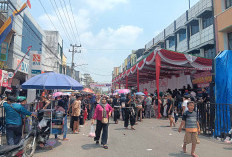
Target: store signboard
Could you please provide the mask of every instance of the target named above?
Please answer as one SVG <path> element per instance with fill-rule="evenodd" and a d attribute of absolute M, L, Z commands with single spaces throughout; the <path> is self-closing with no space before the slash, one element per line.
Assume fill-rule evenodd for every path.
<path fill-rule="evenodd" d="M 24 73 L 28 74 L 28 69 L 29 65 L 27 63 L 23 61 L 20 66 L 18 70 Z M 17 66 L 16 67 L 20 64 L 21 60 L 19 59 L 17 59 Z"/>
<path fill-rule="evenodd" d="M 41 54 L 40 54 L 36 51 L 31 51 L 30 55 L 30 59 L 29 63 L 30 67 L 30 77 L 33 77 L 34 76 L 42 73 L 42 66 L 41 68 L 42 64 L 42 61 Z"/>

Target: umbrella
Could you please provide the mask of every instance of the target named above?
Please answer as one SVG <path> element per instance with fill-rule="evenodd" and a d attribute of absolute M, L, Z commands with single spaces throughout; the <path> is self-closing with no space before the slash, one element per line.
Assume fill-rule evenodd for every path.
<path fill-rule="evenodd" d="M 117 92 L 120 94 L 126 94 L 130 93 L 130 90 L 128 89 L 121 89 Z"/>
<path fill-rule="evenodd" d="M 64 94 L 61 92 L 57 92 L 53 94 L 53 97 L 58 97 Z"/>
<path fill-rule="evenodd" d="M 79 90 L 83 89 L 83 87 L 80 83 L 73 79 L 69 76 L 62 74 L 55 73 L 53 72 L 49 72 L 51 73 L 46 73 L 37 75 L 29 79 L 29 80 L 22 84 L 22 88 L 25 89 L 50 89 L 48 90 L 57 89 L 68 89 Z"/>
<path fill-rule="evenodd" d="M 91 89 L 87 88 L 86 87 L 83 91 L 82 89 L 83 92 L 90 93 L 94 93 Z"/>
<path fill-rule="evenodd" d="M 145 95 L 145 94 L 141 92 L 138 92 L 134 94 L 138 95 Z"/>
<path fill-rule="evenodd" d="M 117 92 L 121 89 L 117 89 L 113 92 L 115 93 L 119 93 Z"/>

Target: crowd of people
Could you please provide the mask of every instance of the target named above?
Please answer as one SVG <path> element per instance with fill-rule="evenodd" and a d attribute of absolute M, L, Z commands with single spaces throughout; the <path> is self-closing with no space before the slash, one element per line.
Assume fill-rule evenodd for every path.
<path fill-rule="evenodd" d="M 54 98 L 51 93 L 45 90 L 41 95 L 39 103 L 34 107 L 35 111 L 43 109 L 49 109 L 52 105 L 55 110 L 64 112 L 63 140 L 70 140 L 66 137 L 68 130 L 68 116 L 70 116 L 70 128 L 74 134 L 79 134 L 80 130 L 79 125 L 85 125 L 86 121 L 91 120 L 91 124 L 94 124 L 96 119 L 96 128 L 94 141 L 99 145 L 100 135 L 103 148 L 108 149 L 107 143 L 108 133 L 109 117 L 112 116 L 115 124 L 119 124 L 119 120 L 123 120 L 125 129 L 128 129 L 129 125 L 130 125 L 131 130 L 135 130 L 135 125 L 138 125 L 138 122 L 142 122 L 144 118 L 160 118 L 169 119 L 170 123 L 170 127 L 175 126 L 179 118 L 182 117 L 182 122 L 179 130 L 180 132 L 183 126 L 189 126 L 183 122 L 189 123 L 188 117 L 191 116 L 195 118 L 196 115 L 191 113 L 194 111 L 194 102 L 198 99 L 203 102 L 208 101 L 208 95 L 205 89 L 202 90 L 201 95 L 201 99 L 198 98 L 199 96 L 196 91 L 188 87 L 183 87 L 183 89 L 178 90 L 176 89 L 172 91 L 169 88 L 165 93 L 160 92 L 158 97 L 157 90 L 153 93 L 148 93 L 146 89 L 144 91 L 142 95 L 136 95 L 136 93 L 120 94 L 116 94 L 108 96 L 97 94 L 98 95 L 90 94 L 72 94 L 69 96 L 58 96 Z M 5 109 L 6 115 L 6 119 L 7 141 L 9 145 L 13 145 L 18 144 L 22 136 L 22 119 L 21 115 L 27 115 L 36 117 L 36 114 L 29 112 L 29 108 L 26 108 L 26 99 L 17 99 L 9 95 L 2 100 L 2 103 Z M 199 131 L 199 125 L 194 119 L 190 122 L 195 125 L 190 125 L 190 127 L 195 127 L 194 134 L 187 134 L 185 138 L 184 147 L 184 151 L 186 151 L 186 145 L 192 141 L 188 139 L 194 136 L 194 145 L 198 142 L 196 139 L 197 137 L 195 133 Z M 192 155 L 194 155 L 195 145 L 193 148 Z M 188 111 L 190 107 L 192 111 Z M 56 134 L 54 138 L 58 138 Z M 190 130 L 190 132 L 194 130 Z"/>

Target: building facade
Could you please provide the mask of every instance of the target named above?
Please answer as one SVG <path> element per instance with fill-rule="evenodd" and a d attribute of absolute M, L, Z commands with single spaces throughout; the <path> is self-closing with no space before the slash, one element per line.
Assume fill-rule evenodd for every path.
<path fill-rule="evenodd" d="M 232 50 L 232 17 L 231 19 L 232 11 L 232 0 L 214 0 L 214 8 L 215 26 L 215 30 L 217 45 L 216 43 L 216 48 L 217 52 L 219 52 L 225 50 Z"/>
<path fill-rule="evenodd" d="M 145 46 L 145 50 L 144 54 L 147 54 L 152 51 L 157 47 L 158 47 L 174 51 L 187 53 L 195 55 L 202 57 L 210 58 L 214 58 L 216 53 L 215 46 L 214 27 L 214 23 L 213 16 L 214 18 L 213 7 L 213 0 L 201 0 L 184 13 L 160 33 L 149 42 Z"/>
<path fill-rule="evenodd" d="M 44 54 L 44 61 L 43 65 L 44 67 L 44 71 L 52 71 L 58 73 L 62 73 L 63 69 L 63 64 L 62 60 L 63 56 L 63 40 L 60 35 L 58 31 L 52 31 L 44 30 L 46 37 L 46 42 L 48 46 L 45 53 Z"/>

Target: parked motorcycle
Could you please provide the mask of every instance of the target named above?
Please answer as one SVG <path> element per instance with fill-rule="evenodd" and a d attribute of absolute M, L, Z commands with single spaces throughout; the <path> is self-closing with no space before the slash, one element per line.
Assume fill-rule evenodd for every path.
<path fill-rule="evenodd" d="M 24 150 L 24 155 L 27 157 L 32 157 L 36 149 L 37 145 L 41 147 L 44 147 L 46 144 L 46 142 L 49 138 L 50 134 L 50 130 L 51 120 L 48 120 L 44 118 L 44 113 L 46 113 L 42 110 L 38 112 L 37 119 L 35 118 L 32 119 L 32 127 L 31 131 L 25 136 L 26 142 Z"/>
<path fill-rule="evenodd" d="M 24 151 L 24 146 L 25 146 L 24 144 L 25 140 L 23 140 L 17 145 L 6 145 L 0 146 L 0 157 L 23 157 Z"/>

